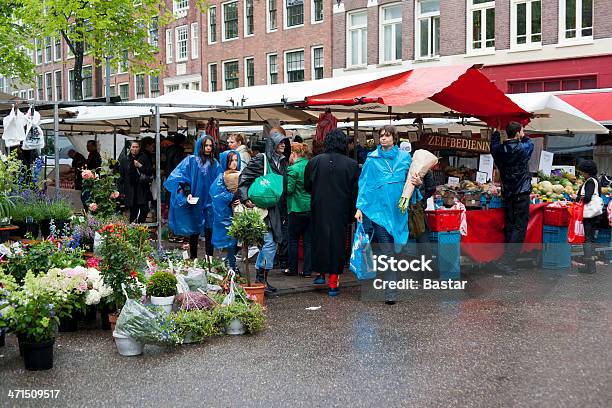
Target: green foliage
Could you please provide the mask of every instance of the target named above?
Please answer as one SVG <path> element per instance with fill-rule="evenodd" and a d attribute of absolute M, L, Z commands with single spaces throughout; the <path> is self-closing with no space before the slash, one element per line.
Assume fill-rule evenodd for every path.
<path fill-rule="evenodd" d="M 176 295 L 177 287 L 176 289 L 177 281 L 176 276 L 172 273 L 163 271 L 159 271 L 151 275 L 147 283 L 147 293 L 149 296 L 162 297 L 166 297 Z"/>
<path fill-rule="evenodd" d="M 0 226 L 4 226 L 10 224 L 11 216 L 14 211 L 15 207 L 16 207 L 14 201 L 17 197 L 9 195 L 6 191 L 0 191 Z"/>
<path fill-rule="evenodd" d="M 183 310 L 178 312 L 174 315 L 178 335 L 184 339 L 187 335 L 192 342 L 200 342 L 205 340 L 206 338 L 221 334 L 221 328 L 223 327 L 220 320 L 220 315 L 213 310 L 196 310 L 187 311 Z"/>
<path fill-rule="evenodd" d="M 268 230 L 267 227 L 258 211 L 253 209 L 246 209 L 245 211 L 237 213 L 233 216 L 231 225 L 227 234 L 233 237 L 242 244 L 245 262 L 245 273 L 249 287 L 250 285 L 250 278 L 248 252 L 248 247 L 252 245 L 261 245 Z"/>
<path fill-rule="evenodd" d="M 54 200 L 51 204 L 46 207 L 47 209 L 46 213 L 47 219 L 59 221 L 68 221 L 72 215 L 72 208 L 69 202 L 65 200 L 59 199 L 61 200 Z"/>
<path fill-rule="evenodd" d="M 119 176 L 112 170 L 113 163 L 109 162 L 103 165 L 96 173 L 86 170 L 83 172 L 96 177 L 92 178 L 83 178 L 83 191 L 85 196 L 88 197 L 85 203 L 96 217 L 107 218 L 112 217 L 117 211 L 119 194 L 116 190 L 117 180 Z M 95 203 L 95 207 L 91 205 Z"/>
<path fill-rule="evenodd" d="M 3 0 L 0 4 L 0 75 L 6 78 L 17 77 L 24 83 L 34 83 L 34 64 L 31 57 L 27 55 L 24 48 L 31 49 L 34 45 L 27 41 L 30 36 L 26 25 L 18 23 L 17 11 L 22 2 L 18 0 Z"/>
<path fill-rule="evenodd" d="M 235 302 L 227 306 L 220 306 L 214 309 L 214 310 L 223 326 L 227 325 L 234 319 L 239 319 L 245 327 L 247 332 L 253 334 L 263 329 L 265 325 L 265 318 L 263 306 L 256 303 Z"/>

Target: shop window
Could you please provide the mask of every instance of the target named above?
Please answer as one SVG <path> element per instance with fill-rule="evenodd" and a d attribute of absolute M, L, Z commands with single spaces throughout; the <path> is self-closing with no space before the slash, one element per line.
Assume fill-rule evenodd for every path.
<path fill-rule="evenodd" d="M 422 59 L 429 58 L 433 58 L 439 56 L 440 40 L 440 0 L 419 0 L 417 3 L 417 15 L 416 34 L 418 58 Z"/>
<path fill-rule="evenodd" d="M 582 77 L 557 78 L 553 79 L 521 81 L 511 81 L 508 85 L 508 93 L 522 93 L 562 91 L 575 90 L 592 89 L 597 88 L 597 80 L 596 76 L 586 76 Z"/>
<path fill-rule="evenodd" d="M 487 0 L 468 0 L 468 33 L 469 37 L 468 46 L 468 51 L 476 52 L 486 50 L 495 50 L 495 1 Z"/>
<path fill-rule="evenodd" d="M 380 58 L 381 62 L 390 62 L 402 60 L 402 11 L 403 7 L 400 3 L 395 5 L 381 7 L 380 12 L 380 36 L 381 40 Z"/>

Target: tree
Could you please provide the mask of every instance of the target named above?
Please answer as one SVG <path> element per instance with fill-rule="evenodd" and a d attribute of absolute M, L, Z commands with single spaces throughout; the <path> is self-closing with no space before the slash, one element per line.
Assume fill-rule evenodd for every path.
<path fill-rule="evenodd" d="M 15 0 L 21 3 L 16 11 L 17 17 L 30 31 L 32 37 L 41 41 L 46 37 L 56 38 L 62 36 L 74 58 L 74 77 L 72 93 L 76 99 L 82 99 L 82 69 L 85 55 L 90 55 L 95 65 L 100 67 L 108 56 L 111 64 L 118 65 L 127 53 L 129 60 L 129 70 L 133 73 L 159 73 L 161 66 L 157 56 L 158 46 L 149 41 L 149 28 L 154 24 L 161 27 L 171 21 L 172 13 L 168 11 L 165 0 Z"/>
<path fill-rule="evenodd" d="M 18 23 L 18 19 L 15 12 L 21 8 L 21 1 L 4 0 L 0 2 L 0 75 L 7 78 L 16 77 L 25 82 L 33 81 L 34 77 L 34 66 L 31 56 L 27 55 L 26 49 L 32 49 L 32 44 L 28 39 L 30 36 L 26 26 Z"/>

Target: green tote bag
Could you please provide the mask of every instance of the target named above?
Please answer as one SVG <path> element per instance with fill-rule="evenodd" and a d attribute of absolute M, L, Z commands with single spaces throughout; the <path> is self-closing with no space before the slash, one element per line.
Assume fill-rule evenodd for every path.
<path fill-rule="evenodd" d="M 264 171 L 263 175 L 255 179 L 255 180 L 248 190 L 248 197 L 258 208 L 267 208 L 274 207 L 280 201 L 283 191 L 283 176 L 277 174 L 273 172 L 268 173 L 268 161 L 266 156 L 264 153 Z"/>

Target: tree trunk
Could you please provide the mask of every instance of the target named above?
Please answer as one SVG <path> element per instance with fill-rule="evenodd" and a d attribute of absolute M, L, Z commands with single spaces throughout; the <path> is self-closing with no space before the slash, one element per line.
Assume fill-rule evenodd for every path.
<path fill-rule="evenodd" d="M 83 100 L 82 77 L 82 71 L 84 55 L 84 44 L 81 40 L 81 42 L 74 42 L 75 59 L 74 72 L 73 93 L 74 100 Z"/>

